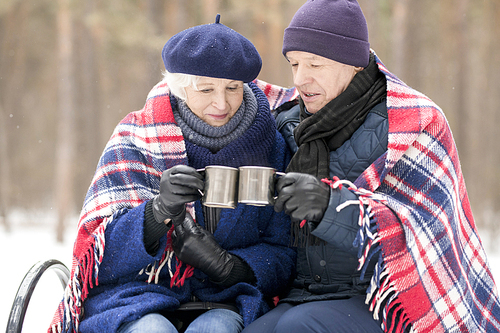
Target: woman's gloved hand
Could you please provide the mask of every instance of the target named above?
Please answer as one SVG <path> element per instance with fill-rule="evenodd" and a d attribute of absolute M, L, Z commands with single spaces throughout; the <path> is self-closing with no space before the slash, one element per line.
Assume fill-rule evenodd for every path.
<path fill-rule="evenodd" d="M 330 187 L 312 175 L 301 173 L 291 172 L 279 178 L 276 187 L 278 193 L 278 197 L 275 202 L 274 208 L 276 212 L 284 211 L 294 220 L 306 220 L 317 224 L 320 222 L 328 206 L 330 194 Z"/>
<path fill-rule="evenodd" d="M 163 172 L 160 182 L 160 194 L 153 199 L 153 213 L 157 222 L 161 223 L 168 219 L 172 219 L 177 218 L 181 220 L 184 218 L 185 210 L 185 204 L 197 200 L 201 198 L 201 192 L 204 187 L 204 177 L 192 167 L 184 165 L 177 165 Z"/>
<path fill-rule="evenodd" d="M 217 283 L 224 282 L 231 272 L 235 261 L 235 257 L 222 248 L 219 245 L 212 234 L 204 229 L 198 224 L 194 222 L 190 214 L 186 214 L 185 218 L 181 221 L 176 219 L 173 220 L 174 230 L 172 233 L 172 245 L 175 253 L 178 258 L 185 263 L 190 265 L 204 272 L 212 281 Z"/>

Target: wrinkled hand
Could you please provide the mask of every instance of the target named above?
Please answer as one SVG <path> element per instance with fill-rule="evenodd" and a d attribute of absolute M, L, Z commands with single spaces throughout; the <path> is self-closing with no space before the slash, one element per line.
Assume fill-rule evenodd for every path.
<path fill-rule="evenodd" d="M 193 168 L 185 165 L 177 165 L 163 172 L 160 182 L 160 194 L 153 199 L 153 212 L 157 222 L 162 222 L 169 218 L 177 218 L 183 219 L 185 212 L 185 204 L 197 200 L 201 198 L 201 192 L 204 187 L 204 177 Z"/>
<path fill-rule="evenodd" d="M 276 187 L 278 193 L 278 197 L 275 202 L 274 208 L 276 212 L 284 211 L 294 220 L 307 220 L 311 222 L 319 223 L 323 217 L 324 213 L 328 207 L 330 194 L 330 187 L 315 177 L 308 174 L 291 172 L 279 178 Z"/>
<path fill-rule="evenodd" d="M 194 222 L 190 214 L 186 214 L 184 221 L 173 220 L 174 230 L 172 233 L 172 245 L 175 253 L 178 258 L 185 263 L 197 268 L 206 274 L 213 282 L 223 282 L 229 275 L 234 264 L 234 257 L 220 246 L 215 239 L 213 235 Z"/>

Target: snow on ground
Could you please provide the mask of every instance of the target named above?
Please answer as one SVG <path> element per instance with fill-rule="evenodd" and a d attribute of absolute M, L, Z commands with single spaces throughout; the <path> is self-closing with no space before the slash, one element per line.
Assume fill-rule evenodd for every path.
<path fill-rule="evenodd" d="M 55 240 L 55 234 L 53 228 L 48 228 L 45 224 L 32 226 L 15 226 L 9 234 L 0 228 L 0 247 L 1 251 L 0 264 L 1 269 L 0 280 L 0 331 L 3 331 L 7 324 L 10 310 L 18 288 L 24 276 L 31 267 L 40 260 L 57 259 L 64 263 L 69 269 L 71 265 L 71 254 L 76 230 L 72 229 L 67 231 L 64 244 L 58 244 Z M 24 323 L 23 332 L 46 332 L 56 308 L 62 297 L 62 287 L 54 271 L 42 277 L 31 299 Z M 489 263 L 496 281 L 500 281 L 500 253 L 496 251 L 488 254 Z M 489 243 L 488 232 L 479 232 L 485 243 Z M 488 253 L 488 246 L 485 247 Z"/>
<path fill-rule="evenodd" d="M 25 275 L 32 266 L 39 261 L 49 259 L 58 259 L 69 268 L 71 267 L 72 248 L 74 239 L 76 235 L 76 230 L 67 230 L 64 245 L 56 242 L 54 229 L 43 226 L 33 226 L 13 227 L 11 233 L 6 233 L 1 227 L 0 232 L 0 265 L 1 269 L 0 280 L 0 333 L 6 329 L 11 308 L 18 288 Z M 24 321 L 23 332 L 46 332 L 56 308 L 62 298 L 63 288 L 55 272 L 50 271 L 40 279 L 39 283 L 32 296 Z"/>

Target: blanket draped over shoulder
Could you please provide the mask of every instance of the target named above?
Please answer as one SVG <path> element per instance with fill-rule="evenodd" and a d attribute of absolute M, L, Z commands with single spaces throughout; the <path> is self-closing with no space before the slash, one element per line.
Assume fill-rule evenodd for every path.
<path fill-rule="evenodd" d="M 136 207 L 158 195 L 159 183 L 163 171 L 179 164 L 188 164 L 185 142 L 180 128 L 174 119 L 167 85 L 162 80 L 150 92 L 143 109 L 129 114 L 119 123 L 107 144 L 100 159 L 97 169 L 86 196 L 79 220 L 77 236 L 74 246 L 70 279 L 66 288 L 63 299 L 56 312 L 48 332 L 77 332 L 83 315 L 83 303 L 89 294 L 89 290 L 99 284 L 99 268 L 103 258 L 105 247 L 105 228 L 126 210 Z M 149 276 L 148 283 L 157 283 L 160 269 L 168 266 L 167 261 L 172 255 L 171 247 L 168 242 L 160 262 L 144 268 Z M 297 95 L 294 89 L 273 89 L 268 91 L 266 97 L 275 105 L 279 105 L 286 101 L 294 99 Z M 189 266 L 172 273 L 171 283 L 182 284 L 184 279 L 193 273 Z M 193 204 L 187 210 L 194 216 Z"/>
<path fill-rule="evenodd" d="M 389 122 L 388 150 L 362 173 L 353 184 L 340 180 L 326 181 L 334 187 L 346 185 L 358 195 L 361 214 L 359 234 L 356 241 L 359 247 L 359 269 L 363 270 L 371 257 L 378 256 L 378 264 L 365 300 L 376 319 L 382 318 L 384 332 L 500 332 L 500 304 L 497 291 L 473 217 L 455 144 L 447 121 L 441 109 L 426 96 L 409 87 L 387 70 L 377 56 L 378 67 L 387 78 L 387 103 Z M 261 89 L 269 91 L 280 89 L 261 82 Z"/>
<path fill-rule="evenodd" d="M 361 174 L 354 184 L 346 184 L 340 180 L 330 182 L 333 187 L 346 185 L 358 195 L 361 214 L 358 239 L 360 271 L 372 256 L 378 256 L 379 260 L 366 299 L 375 318 L 382 318 L 384 332 L 500 332 L 500 304 L 496 287 L 474 222 L 454 141 L 444 114 L 429 98 L 407 86 L 385 68 L 377 57 L 378 68 L 386 75 L 389 124 L 388 150 Z M 56 332 L 77 331 L 83 302 L 88 294 L 88 290 L 98 283 L 99 266 L 105 248 L 104 233 L 107 224 L 123 209 L 136 206 L 156 195 L 150 189 L 158 186 L 131 189 L 131 183 L 125 179 L 115 180 L 112 175 L 123 176 L 129 170 L 146 177 L 145 185 L 162 176 L 160 171 L 179 163 L 188 163 L 182 134 L 173 117 L 165 83 L 160 82 L 150 93 L 144 109 L 152 108 L 151 119 L 140 119 L 146 125 L 142 133 L 136 133 L 131 144 L 162 156 L 167 166 L 151 165 L 150 161 L 141 161 L 133 165 L 121 162 L 127 159 L 116 149 L 116 161 L 100 163 L 86 198 L 79 223 L 70 278 L 64 297 L 54 318 L 50 331 Z M 256 84 L 265 92 L 272 110 L 297 98 L 296 89 L 287 89 L 257 80 Z M 113 134 L 104 152 L 123 144 L 127 126 L 133 126 L 135 113 L 131 113 Z"/>
<path fill-rule="evenodd" d="M 500 331 L 500 304 L 495 284 L 475 225 L 455 144 L 447 121 L 441 109 L 426 96 L 410 88 L 387 70 L 377 57 L 379 68 L 387 77 L 387 103 L 389 122 L 388 150 L 359 176 L 351 188 L 359 196 L 361 209 L 360 230 L 357 240 L 360 250 L 360 270 L 368 258 L 378 253 L 379 261 L 366 300 L 375 318 L 382 317 L 384 332 L 487 332 Z"/>

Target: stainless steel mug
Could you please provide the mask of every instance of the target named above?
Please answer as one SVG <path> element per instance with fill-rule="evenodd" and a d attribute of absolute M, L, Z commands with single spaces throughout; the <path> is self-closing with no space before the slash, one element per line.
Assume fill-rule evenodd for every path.
<path fill-rule="evenodd" d="M 201 201 L 205 206 L 223 208 L 230 208 L 234 209 L 236 207 L 237 199 L 238 169 L 225 166 L 211 165 L 197 171 L 205 173 L 205 182 L 203 194 Z"/>
<path fill-rule="evenodd" d="M 239 168 L 239 177 L 238 202 L 251 205 L 258 206 L 274 205 L 275 199 L 274 192 L 275 194 L 275 187 L 276 177 L 284 174 L 285 173 L 278 172 L 273 168 L 268 167 L 250 166 L 244 166 Z"/>

